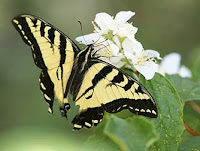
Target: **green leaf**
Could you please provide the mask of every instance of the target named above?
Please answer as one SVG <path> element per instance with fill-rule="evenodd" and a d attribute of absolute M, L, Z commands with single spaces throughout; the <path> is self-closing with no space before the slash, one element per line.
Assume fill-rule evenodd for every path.
<path fill-rule="evenodd" d="M 113 115 L 111 115 L 106 124 L 104 130 L 105 134 L 112 140 L 117 144 L 120 146 L 121 150 L 126 151 L 145 151 L 156 141 L 158 137 L 156 133 L 155 128 L 152 122 L 149 121 L 143 117 L 136 117 L 136 116 L 129 118 L 125 120 L 119 118 Z"/>
<path fill-rule="evenodd" d="M 194 137 L 192 138 L 186 142 L 180 145 L 179 150 L 180 151 L 199 151 L 200 149 L 200 137 Z"/>
<path fill-rule="evenodd" d="M 160 139 L 155 143 L 154 148 L 154 149 L 162 151 L 173 151 L 177 150 L 181 140 L 181 136 L 183 132 L 184 128 L 182 118 L 183 114 L 182 111 L 182 107 L 179 95 L 178 94 L 175 89 L 170 82 L 170 81 L 160 74 L 157 73 L 152 80 L 147 81 L 143 78 L 145 77 L 140 77 L 140 81 L 148 90 L 152 95 L 156 102 L 158 110 L 158 117 L 155 121 L 155 123 L 156 129 L 160 136 Z"/>
<path fill-rule="evenodd" d="M 199 82 L 195 82 L 190 79 L 184 78 L 179 77 L 181 76 L 175 75 L 170 75 L 170 76 L 168 75 L 167 77 L 171 82 L 174 86 L 179 94 L 179 97 L 180 95 L 182 101 L 196 100 L 200 100 L 200 84 Z"/>
<path fill-rule="evenodd" d="M 120 150 L 117 144 L 116 144 L 109 139 L 106 135 L 98 133 L 99 134 L 94 134 L 89 137 L 84 144 L 81 151 L 103 151 L 101 150 L 106 151 L 120 151 Z"/>
<path fill-rule="evenodd" d="M 93 134 L 89 137 L 88 138 L 83 145 L 81 151 L 103 151 L 101 150 L 106 151 L 120 151 L 120 149 L 117 144 L 116 144 L 107 137 L 103 132 L 104 126 L 105 128 L 105 124 L 107 121 L 107 114 L 105 114 L 104 117 L 103 121 L 95 128 Z"/>

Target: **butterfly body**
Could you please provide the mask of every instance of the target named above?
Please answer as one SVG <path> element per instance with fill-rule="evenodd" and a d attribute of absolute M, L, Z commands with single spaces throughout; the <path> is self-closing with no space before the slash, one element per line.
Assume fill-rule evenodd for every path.
<path fill-rule="evenodd" d="M 48 112 L 53 113 L 53 103 L 55 99 L 59 100 L 60 109 L 62 116 L 67 117 L 67 112 L 70 108 L 68 100 L 70 94 L 73 100 L 80 107 L 78 113 L 75 117 L 72 122 L 74 125 L 74 129 L 80 129 L 84 127 L 89 128 L 98 124 L 102 119 L 105 111 L 111 113 L 115 113 L 124 109 L 128 109 L 135 114 L 156 118 L 157 116 L 157 110 L 155 102 L 153 98 L 147 90 L 140 84 L 138 82 L 116 67 L 108 63 L 101 60 L 94 55 L 94 45 L 88 45 L 85 49 L 81 50 L 79 48 L 72 40 L 57 29 L 54 26 L 39 18 L 31 15 L 20 15 L 13 18 L 13 24 L 20 34 L 25 43 L 31 46 L 33 58 L 36 65 L 42 70 L 39 78 L 40 84 L 40 89 L 42 92 L 45 99 L 49 106 Z"/>

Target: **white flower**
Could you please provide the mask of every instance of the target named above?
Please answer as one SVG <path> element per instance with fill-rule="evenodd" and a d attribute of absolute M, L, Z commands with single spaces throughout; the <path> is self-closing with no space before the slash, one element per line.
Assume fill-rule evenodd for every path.
<path fill-rule="evenodd" d="M 115 17 L 115 18 L 106 13 L 98 13 L 95 18 L 93 23 L 94 27 L 94 33 L 78 37 L 76 39 L 79 43 L 86 44 L 84 45 L 94 44 L 95 51 L 97 51 L 96 55 L 101 59 L 110 63 L 118 67 L 122 67 L 124 65 L 131 67 L 139 72 L 144 75 L 147 80 L 152 79 L 156 71 L 158 71 L 158 64 L 155 63 L 154 59 L 161 59 L 159 53 L 153 50 L 144 50 L 142 44 L 135 39 L 135 35 L 138 29 L 131 24 L 127 22 L 131 17 L 135 15 L 135 13 L 130 11 L 120 11 Z"/>
<path fill-rule="evenodd" d="M 191 72 L 186 66 L 182 65 L 179 70 L 179 75 L 184 78 L 191 78 L 192 77 L 192 73 Z"/>
<path fill-rule="evenodd" d="M 111 31 L 111 34 L 116 35 L 122 37 L 127 37 L 131 39 L 134 39 L 135 37 L 136 31 L 137 33 L 137 28 L 126 22 L 131 18 L 131 17 L 135 15 L 135 13 L 130 11 L 120 11 L 116 16 L 114 20 L 109 14 L 105 13 L 98 13 L 95 18 L 94 23 L 95 32 L 99 33 L 104 36 L 107 34 L 109 34 L 109 31 Z"/>
<path fill-rule="evenodd" d="M 136 70 L 142 74 L 147 80 L 152 79 L 155 74 L 155 72 L 157 72 L 159 68 L 158 64 L 155 63 L 154 59 L 161 59 L 160 55 L 157 51 L 151 50 L 144 50 L 142 44 L 139 42 L 135 40 L 136 41 L 132 41 L 126 38 L 122 44 L 122 48 L 123 46 L 125 56 L 132 62 L 132 64 Z"/>
<path fill-rule="evenodd" d="M 86 35 L 77 37 L 75 40 L 82 44 L 87 45 L 101 42 L 105 40 L 104 36 L 103 38 L 99 33 L 93 33 Z"/>
<path fill-rule="evenodd" d="M 169 54 L 163 58 L 162 62 L 160 63 L 159 72 L 164 75 L 167 74 L 171 75 L 175 74 L 179 74 L 181 77 L 186 78 L 186 77 L 188 78 L 192 77 L 191 71 L 187 68 L 188 67 L 182 66 L 180 65 L 181 61 L 181 55 L 177 53 L 171 53 Z"/>

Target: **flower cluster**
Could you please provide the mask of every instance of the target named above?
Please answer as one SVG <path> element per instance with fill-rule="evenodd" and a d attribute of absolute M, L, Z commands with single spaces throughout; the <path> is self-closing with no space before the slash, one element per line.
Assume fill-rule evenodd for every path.
<path fill-rule="evenodd" d="M 145 50 L 140 42 L 135 38 L 135 34 L 137 33 L 138 29 L 131 24 L 127 22 L 129 19 L 135 15 L 135 13 L 130 11 L 120 11 L 115 17 L 115 18 L 106 13 L 98 13 L 95 18 L 94 22 L 92 22 L 94 27 L 94 33 L 93 33 L 75 38 L 79 43 L 87 45 L 94 44 L 97 53 L 95 54 L 102 59 L 120 68 L 123 67 L 131 68 L 134 71 L 141 73 L 147 80 L 152 79 L 156 72 L 163 70 L 158 66 L 157 60 L 162 60 L 159 53 L 154 50 Z"/>

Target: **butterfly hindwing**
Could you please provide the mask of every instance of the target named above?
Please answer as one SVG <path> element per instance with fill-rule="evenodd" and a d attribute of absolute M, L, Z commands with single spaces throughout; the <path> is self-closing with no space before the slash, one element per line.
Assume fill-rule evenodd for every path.
<path fill-rule="evenodd" d="M 79 50 L 75 43 L 71 40 L 59 30 L 47 22 L 37 17 L 30 15 L 20 15 L 13 18 L 12 22 L 15 27 L 20 34 L 25 43 L 29 45 L 32 49 L 32 53 L 34 62 L 38 67 L 42 69 L 40 80 L 40 87 L 46 101 L 49 105 L 49 111 L 52 112 L 51 110 L 53 105 L 53 101 L 56 97 L 60 101 L 60 105 L 62 109 L 64 105 L 69 102 L 64 97 L 66 86 L 70 76 L 72 69 L 75 55 Z"/>
<path fill-rule="evenodd" d="M 156 105 L 152 97 L 145 88 L 134 79 L 129 76 L 117 68 L 105 62 L 98 60 L 93 61 L 89 61 L 88 64 L 92 64 L 88 69 L 88 70 L 85 74 L 83 81 L 78 94 L 76 97 L 76 105 L 80 106 L 78 115 L 74 119 L 72 122 L 74 125 L 74 129 L 79 129 L 83 127 L 87 127 L 88 128 L 96 125 L 100 122 L 103 117 L 104 111 L 111 113 L 116 113 L 124 109 L 128 109 L 132 112 L 136 114 L 154 118 L 157 117 L 157 110 Z"/>

